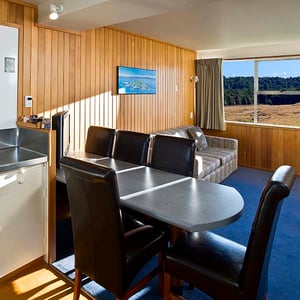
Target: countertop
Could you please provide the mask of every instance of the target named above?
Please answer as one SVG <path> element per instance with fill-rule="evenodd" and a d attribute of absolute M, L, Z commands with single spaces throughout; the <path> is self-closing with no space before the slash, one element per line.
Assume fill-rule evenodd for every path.
<path fill-rule="evenodd" d="M 0 172 L 2 172 L 16 169 L 33 165 L 42 163 L 47 162 L 47 155 L 21 147 L 14 146 L 10 147 L 4 147 L 4 145 L 0 145 Z"/>

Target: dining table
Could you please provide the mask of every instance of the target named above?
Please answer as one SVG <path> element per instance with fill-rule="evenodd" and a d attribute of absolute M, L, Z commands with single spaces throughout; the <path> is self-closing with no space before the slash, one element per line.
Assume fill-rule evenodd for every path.
<path fill-rule="evenodd" d="M 101 165 L 115 170 L 118 183 L 120 199 L 120 205 L 148 216 L 170 225 L 171 227 L 186 231 L 193 232 L 209 230 L 227 225 L 235 221 L 242 215 L 244 207 L 244 202 L 242 196 L 235 188 L 221 184 L 204 181 L 194 178 L 172 173 L 142 165 L 139 165 L 111 158 L 85 152 L 73 152 L 68 154 L 68 156 L 78 159 L 87 161 L 93 164 Z M 57 176 L 57 180 L 64 182 L 64 176 L 61 169 Z"/>

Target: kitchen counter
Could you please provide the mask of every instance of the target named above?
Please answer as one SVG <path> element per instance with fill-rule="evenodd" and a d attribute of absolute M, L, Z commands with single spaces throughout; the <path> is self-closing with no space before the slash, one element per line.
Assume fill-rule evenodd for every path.
<path fill-rule="evenodd" d="M 42 163 L 47 162 L 47 155 L 21 147 L 15 146 L 16 147 L 1 148 L 0 146 L 0 172 L 12 170 L 19 168 L 30 166 Z"/>

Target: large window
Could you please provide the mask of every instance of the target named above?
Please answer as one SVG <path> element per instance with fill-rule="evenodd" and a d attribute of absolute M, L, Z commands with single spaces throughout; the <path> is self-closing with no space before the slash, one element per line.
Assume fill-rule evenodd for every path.
<path fill-rule="evenodd" d="M 300 126 L 300 59 L 291 59 L 263 60 L 223 61 L 224 91 L 225 119 L 229 121 L 247 122 L 289 126 Z"/>

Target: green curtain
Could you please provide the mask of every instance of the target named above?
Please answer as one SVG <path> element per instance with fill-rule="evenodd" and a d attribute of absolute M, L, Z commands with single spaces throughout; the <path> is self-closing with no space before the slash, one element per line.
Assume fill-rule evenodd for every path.
<path fill-rule="evenodd" d="M 225 130 L 224 112 L 223 89 L 222 63 L 222 59 L 200 59 L 195 61 L 196 76 L 198 76 L 199 81 L 194 83 L 196 96 L 195 95 L 196 117 L 196 124 L 202 128 L 218 130 Z"/>

